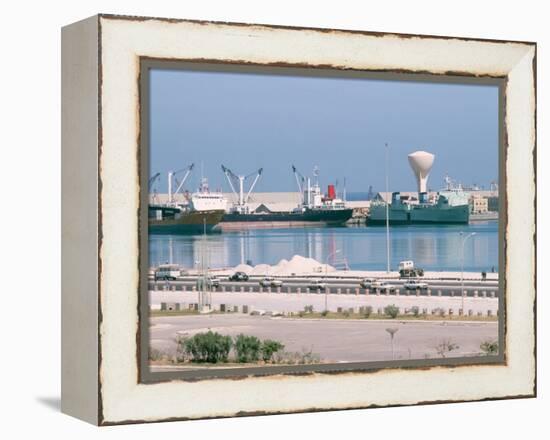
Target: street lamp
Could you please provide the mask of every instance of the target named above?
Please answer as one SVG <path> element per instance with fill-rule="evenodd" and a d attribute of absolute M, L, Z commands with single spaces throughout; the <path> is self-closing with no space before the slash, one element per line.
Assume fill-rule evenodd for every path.
<path fill-rule="evenodd" d="M 467 239 L 477 234 L 475 233 L 477 232 L 473 232 L 465 236 L 463 232 L 461 230 L 460 234 L 462 238 L 461 249 L 461 296 L 462 312 L 464 316 L 464 253 L 465 243 Z"/>
<path fill-rule="evenodd" d="M 341 248 L 328 254 L 325 260 L 325 280 L 326 280 L 328 272 L 328 260 L 329 260 L 331 256 L 335 255 L 341 252 Z M 326 285 L 325 287 L 325 306 L 324 310 L 328 312 L 328 290 Z"/>
<path fill-rule="evenodd" d="M 395 333 L 398 331 L 398 328 L 386 328 L 386 331 L 390 334 L 391 342 L 392 360 L 394 360 L 394 348 L 393 341 Z"/>
<path fill-rule="evenodd" d="M 389 223 L 389 203 L 386 199 L 386 236 L 387 270 L 388 275 L 390 271 L 390 246 Z M 385 143 L 385 151 L 386 155 L 385 166 L 385 175 L 386 197 L 388 197 L 389 189 L 389 147 L 388 143 Z M 390 198 L 391 201 L 391 195 Z"/>

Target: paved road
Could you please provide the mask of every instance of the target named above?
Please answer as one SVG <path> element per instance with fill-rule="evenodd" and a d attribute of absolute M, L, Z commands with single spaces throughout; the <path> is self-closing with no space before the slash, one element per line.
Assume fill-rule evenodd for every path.
<path fill-rule="evenodd" d="M 290 280 L 286 279 L 281 289 L 261 287 L 258 280 L 250 280 L 246 282 L 232 282 L 223 280 L 214 291 L 221 292 L 225 291 L 238 292 L 274 292 L 279 291 L 283 293 L 307 293 L 314 292 L 324 294 L 325 290 L 315 289 L 310 289 L 307 281 Z M 459 282 L 433 282 L 428 283 L 429 290 L 420 290 L 418 295 L 445 296 L 460 296 L 461 286 Z M 494 297 L 498 296 L 498 285 L 493 282 L 465 282 L 464 287 L 467 296 L 481 296 Z M 196 279 L 189 279 L 182 281 L 165 281 L 149 282 L 149 291 L 171 290 L 176 291 L 192 291 L 196 285 Z M 367 290 L 360 287 L 358 281 L 344 280 L 329 280 L 327 284 L 327 293 L 349 293 L 366 294 Z M 394 280 L 390 282 L 398 288 L 401 295 L 416 295 L 416 291 L 407 291 L 403 286 L 405 280 Z M 368 290 L 372 294 L 377 291 Z"/>
<path fill-rule="evenodd" d="M 386 328 L 398 328 L 394 341 L 394 359 L 423 359 L 427 357 L 438 358 L 436 346 L 446 340 L 458 344 L 459 348 L 449 353 L 447 357 L 479 354 L 479 345 L 484 341 L 497 339 L 498 327 L 497 322 L 461 322 L 350 320 L 317 320 L 263 317 L 238 314 L 222 315 L 210 315 L 162 317 L 151 318 L 151 346 L 169 352 L 175 350 L 175 336 L 180 333 L 189 335 L 210 329 L 226 335 L 234 336 L 241 333 L 279 340 L 283 342 L 287 351 L 311 350 L 327 362 L 354 361 L 375 361 L 392 359 L 390 340 Z"/>

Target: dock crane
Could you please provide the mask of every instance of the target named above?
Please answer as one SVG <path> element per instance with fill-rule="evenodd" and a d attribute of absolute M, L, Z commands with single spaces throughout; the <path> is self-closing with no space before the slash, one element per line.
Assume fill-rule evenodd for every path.
<path fill-rule="evenodd" d="M 305 204 L 304 187 L 306 180 L 306 179 L 297 169 L 294 165 L 292 165 L 292 169 L 295 176 L 298 188 L 300 193 L 302 204 Z"/>
<path fill-rule="evenodd" d="M 226 177 L 230 187 L 234 194 L 238 197 L 238 201 L 234 208 L 235 211 L 241 214 L 244 214 L 248 212 L 247 204 L 250 196 L 263 171 L 263 167 L 257 171 L 245 176 L 243 175 L 237 175 L 222 164 L 221 167 Z M 245 197 L 244 194 L 244 182 L 255 175 L 255 177 Z"/>
<path fill-rule="evenodd" d="M 182 169 L 175 171 L 168 171 L 168 203 L 171 204 L 174 202 L 173 197 L 176 194 L 180 191 L 190 174 L 194 167 L 194 163 Z M 185 173 L 180 183 L 176 176 L 183 172 Z M 178 185 L 175 191 L 172 191 L 173 183 Z"/>
<path fill-rule="evenodd" d="M 153 187 L 153 186 L 162 173 L 158 172 L 156 174 L 151 177 L 148 181 L 148 190 L 149 194 L 151 194 L 151 190 Z M 153 191 L 152 199 L 151 199 L 153 203 L 156 203 L 157 197 L 156 187 Z"/>
<path fill-rule="evenodd" d="M 150 192 L 152 188 L 152 187 L 158 178 L 159 178 L 161 174 L 162 173 L 158 172 L 150 178 L 148 182 L 148 191 Z"/>

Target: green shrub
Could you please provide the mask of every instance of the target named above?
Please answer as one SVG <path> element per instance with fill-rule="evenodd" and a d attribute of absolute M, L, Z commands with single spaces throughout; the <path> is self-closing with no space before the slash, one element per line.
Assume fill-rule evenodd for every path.
<path fill-rule="evenodd" d="M 413 306 L 411 309 L 411 313 L 412 313 L 414 317 L 418 317 L 420 314 L 420 310 L 418 306 Z"/>
<path fill-rule="evenodd" d="M 344 310 L 346 311 L 343 311 L 343 316 L 347 318 L 350 316 L 350 312 L 348 310 Z"/>
<path fill-rule="evenodd" d="M 217 363 L 218 362 L 226 362 L 232 345 L 232 341 L 231 337 L 222 335 L 216 332 L 209 331 L 205 333 L 199 333 L 183 341 L 184 350 L 194 361 L 199 362 Z"/>
<path fill-rule="evenodd" d="M 364 308 L 363 315 L 365 318 L 369 318 L 371 315 L 373 311 L 373 310 L 372 306 L 367 306 Z"/>
<path fill-rule="evenodd" d="M 247 362 L 254 362 L 259 360 L 261 347 L 261 341 L 257 337 L 253 336 L 248 336 L 243 334 L 239 334 L 235 340 L 234 346 L 236 353 L 237 357 L 237 361 L 242 363 Z"/>
<path fill-rule="evenodd" d="M 398 316 L 399 312 L 399 308 L 393 304 L 391 305 L 389 305 L 384 308 L 384 314 L 390 317 L 390 318 L 394 319 Z"/>
<path fill-rule="evenodd" d="M 497 355 L 499 351 L 499 346 L 498 341 L 494 341 L 488 340 L 481 343 L 480 348 L 484 354 L 488 356 L 493 355 Z"/>
<path fill-rule="evenodd" d="M 321 312 L 321 316 L 326 317 L 328 314 L 329 313 L 328 310 L 324 310 Z"/>
<path fill-rule="evenodd" d="M 268 362 L 273 360 L 273 355 L 278 352 L 284 349 L 284 345 L 280 342 L 275 340 L 267 339 L 262 341 L 261 346 L 261 355 L 264 362 Z"/>

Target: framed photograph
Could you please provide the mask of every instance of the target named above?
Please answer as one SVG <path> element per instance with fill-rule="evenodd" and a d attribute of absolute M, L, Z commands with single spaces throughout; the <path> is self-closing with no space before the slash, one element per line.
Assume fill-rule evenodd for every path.
<path fill-rule="evenodd" d="M 536 395 L 535 274 L 536 45 L 532 43 L 151 18 L 99 15 L 62 28 L 63 176 L 62 411 L 99 425 L 526 397 Z"/>

